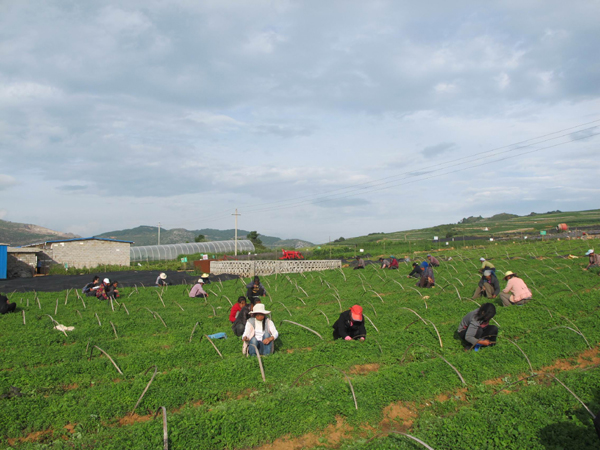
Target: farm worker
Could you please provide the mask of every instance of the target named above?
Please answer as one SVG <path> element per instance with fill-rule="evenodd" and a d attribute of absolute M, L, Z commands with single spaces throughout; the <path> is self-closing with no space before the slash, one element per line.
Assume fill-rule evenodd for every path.
<path fill-rule="evenodd" d="M 96 275 L 91 282 L 88 283 L 83 287 L 82 292 L 83 293 L 87 296 L 94 296 L 96 295 L 95 291 L 100 287 L 100 277 Z"/>
<path fill-rule="evenodd" d="M 203 280 L 205 285 L 210 284 L 211 282 L 209 278 L 209 274 L 205 273 L 204 272 L 201 276 L 201 277 Z"/>
<path fill-rule="evenodd" d="M 495 274 L 490 270 L 485 270 L 472 297 L 474 299 L 484 296 L 488 298 L 496 298 L 500 292 L 500 284 Z"/>
<path fill-rule="evenodd" d="M 428 254 L 427 257 L 427 259 L 430 265 L 434 267 L 439 267 L 440 265 L 439 261 L 434 257 L 430 254 Z"/>
<path fill-rule="evenodd" d="M 208 294 L 204 291 L 203 287 L 204 281 L 201 277 L 197 282 L 192 288 L 189 293 L 189 297 L 192 298 L 207 298 Z"/>
<path fill-rule="evenodd" d="M 118 281 L 115 280 L 110 283 L 105 289 L 106 289 L 106 295 L 109 299 L 111 296 L 113 299 L 118 298 L 120 297 L 118 289 Z"/>
<path fill-rule="evenodd" d="M 390 269 L 398 269 L 399 267 L 398 261 L 396 257 L 395 259 L 395 256 L 390 256 Z"/>
<path fill-rule="evenodd" d="M 486 258 L 481 257 L 480 260 L 482 264 L 480 269 L 479 272 L 483 272 L 487 270 L 490 270 L 495 276 L 495 268 L 494 264 L 493 264 L 485 259 Z"/>
<path fill-rule="evenodd" d="M 416 261 L 411 265 L 413 266 L 413 270 L 411 271 L 407 277 L 409 278 L 413 277 L 414 278 L 420 278 L 423 271 L 423 270 Z"/>
<path fill-rule="evenodd" d="M 381 263 L 381 269 L 389 268 L 391 263 L 390 264 L 390 260 L 386 259 L 384 260 L 383 258 L 379 258 L 379 262 Z"/>
<path fill-rule="evenodd" d="M 500 294 L 500 298 L 504 306 L 517 305 L 522 305 L 528 302 L 531 298 L 532 294 L 522 279 L 511 271 L 507 271 L 505 275 L 504 279 L 508 281 L 506 286 Z"/>
<path fill-rule="evenodd" d="M 259 276 L 255 276 L 252 282 L 246 285 L 247 290 L 246 297 L 251 301 L 255 297 L 259 297 L 266 296 L 266 291 L 264 287 L 260 282 Z"/>
<path fill-rule="evenodd" d="M 266 316 L 271 312 L 266 310 L 264 304 L 258 303 L 254 305 L 253 309 L 250 313 L 250 317 L 246 323 L 245 329 L 242 338 L 244 342 L 244 348 L 247 348 L 249 355 L 256 355 L 256 348 L 260 355 L 270 355 L 273 351 L 273 341 L 278 338 L 278 332 L 272 320 Z"/>
<path fill-rule="evenodd" d="M 422 269 L 420 280 L 416 285 L 416 287 L 431 288 L 435 286 L 435 282 L 433 270 L 432 266 L 425 261 L 420 264 Z"/>
<path fill-rule="evenodd" d="M 95 294 L 97 298 L 101 300 L 105 300 L 108 298 L 107 293 L 108 290 L 110 286 L 110 281 L 108 278 L 104 278 L 103 282 L 100 284 L 97 290 L 95 290 Z"/>
<path fill-rule="evenodd" d="M 365 263 L 363 259 L 360 256 L 356 256 L 357 264 L 354 268 L 354 270 L 359 269 L 365 269 Z"/>
<path fill-rule="evenodd" d="M 589 263 L 587 267 L 583 270 L 587 270 L 594 267 L 600 267 L 600 255 L 596 254 L 595 255 L 594 249 L 589 249 L 585 254 L 585 256 L 589 256 Z"/>
<path fill-rule="evenodd" d="M 168 286 L 169 283 L 165 280 L 167 279 L 167 274 L 163 273 L 160 273 L 156 280 L 156 283 L 154 283 L 158 286 Z"/>
<path fill-rule="evenodd" d="M 246 297 L 242 296 L 240 296 L 237 301 L 232 307 L 230 311 L 229 320 L 232 324 L 234 323 L 237 316 L 240 312 L 242 308 L 246 307 Z"/>
<path fill-rule="evenodd" d="M 498 328 L 488 323 L 495 315 L 496 311 L 495 306 L 491 303 L 484 303 L 481 307 L 470 312 L 464 316 L 457 331 L 459 336 L 463 342 L 466 351 L 478 344 L 484 346 L 495 345 L 498 332 Z"/>
<path fill-rule="evenodd" d="M 14 312 L 16 309 L 16 303 L 10 303 L 8 298 L 4 295 L 0 295 L 0 314 L 5 314 L 10 312 Z"/>
<path fill-rule="evenodd" d="M 262 303 L 259 297 L 256 297 L 251 300 L 251 302 L 246 304 L 236 316 L 234 323 L 232 325 L 232 330 L 236 336 L 242 336 L 244 332 L 246 324 L 251 312 L 256 304 Z"/>
<path fill-rule="evenodd" d="M 338 339 L 351 340 L 358 337 L 363 342 L 367 333 L 364 325 L 363 312 L 362 306 L 354 305 L 349 310 L 342 312 L 337 320 L 333 325 L 334 330 L 333 333 L 333 338 Z"/>

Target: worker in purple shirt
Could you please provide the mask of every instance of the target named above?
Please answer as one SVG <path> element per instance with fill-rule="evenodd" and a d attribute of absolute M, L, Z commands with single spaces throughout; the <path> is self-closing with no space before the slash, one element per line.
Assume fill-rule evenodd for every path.
<path fill-rule="evenodd" d="M 430 254 L 428 254 L 427 257 L 427 259 L 430 265 L 434 267 L 439 267 L 440 265 L 439 261 L 434 257 Z"/>
<path fill-rule="evenodd" d="M 189 293 L 189 297 L 192 298 L 207 298 L 208 294 L 204 291 L 203 287 L 204 281 L 201 277 L 197 283 L 193 286 Z"/>

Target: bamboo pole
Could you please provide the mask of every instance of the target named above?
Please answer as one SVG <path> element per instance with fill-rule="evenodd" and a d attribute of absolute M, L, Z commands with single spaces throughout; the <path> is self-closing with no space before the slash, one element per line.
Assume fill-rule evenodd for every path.
<path fill-rule="evenodd" d="M 154 367 L 154 372 L 150 380 L 143 391 L 131 412 L 130 411 L 130 415 L 133 415 L 139 404 L 149 388 L 153 381 L 157 373 L 157 367 L 155 364 L 154 366 L 150 366 L 144 373 L 145 376 L 151 368 Z"/>

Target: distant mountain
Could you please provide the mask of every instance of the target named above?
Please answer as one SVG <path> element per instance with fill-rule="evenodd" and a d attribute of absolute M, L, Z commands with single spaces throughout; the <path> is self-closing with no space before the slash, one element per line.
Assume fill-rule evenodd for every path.
<path fill-rule="evenodd" d="M 189 242 L 193 242 L 198 235 L 204 235 L 207 241 L 217 241 L 234 239 L 235 235 L 235 229 L 222 230 L 214 229 L 187 230 L 182 228 L 168 229 L 161 228 L 160 244 L 172 244 Z M 140 226 L 135 228 L 108 232 L 96 236 L 110 238 L 133 241 L 135 246 L 156 245 L 158 241 L 158 227 L 150 226 Z M 304 247 L 313 246 L 314 244 L 303 240 L 295 239 L 289 239 L 283 240 L 278 237 L 259 235 L 259 238 L 266 247 L 279 248 Z M 238 239 L 244 239 L 250 231 L 238 229 Z"/>
<path fill-rule="evenodd" d="M 9 244 L 12 246 L 18 246 L 49 240 L 68 239 L 79 238 L 80 236 L 70 233 L 63 233 L 32 224 L 28 224 L 18 223 L 0 220 L 0 242 Z"/>

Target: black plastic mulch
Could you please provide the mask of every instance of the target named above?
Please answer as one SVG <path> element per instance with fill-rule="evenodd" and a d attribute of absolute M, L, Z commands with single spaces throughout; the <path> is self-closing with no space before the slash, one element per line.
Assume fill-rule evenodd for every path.
<path fill-rule="evenodd" d="M 98 275 L 102 278 L 108 278 L 112 281 L 118 281 L 120 286 L 125 287 L 142 286 L 154 286 L 157 278 L 162 271 L 121 271 L 105 273 L 99 272 L 95 274 L 77 275 L 53 275 L 30 278 L 20 278 L 0 281 L 0 293 L 7 294 L 14 292 L 29 292 L 33 291 L 42 292 L 53 292 L 71 289 L 82 289 L 84 285 L 91 281 L 94 275 Z M 184 284 L 193 284 L 198 280 L 199 275 L 191 272 L 164 271 L 167 275 L 167 281 L 171 284 L 177 285 Z M 210 281 L 215 282 L 219 280 L 225 281 L 238 278 L 238 275 L 224 274 L 219 275 L 210 275 Z"/>

